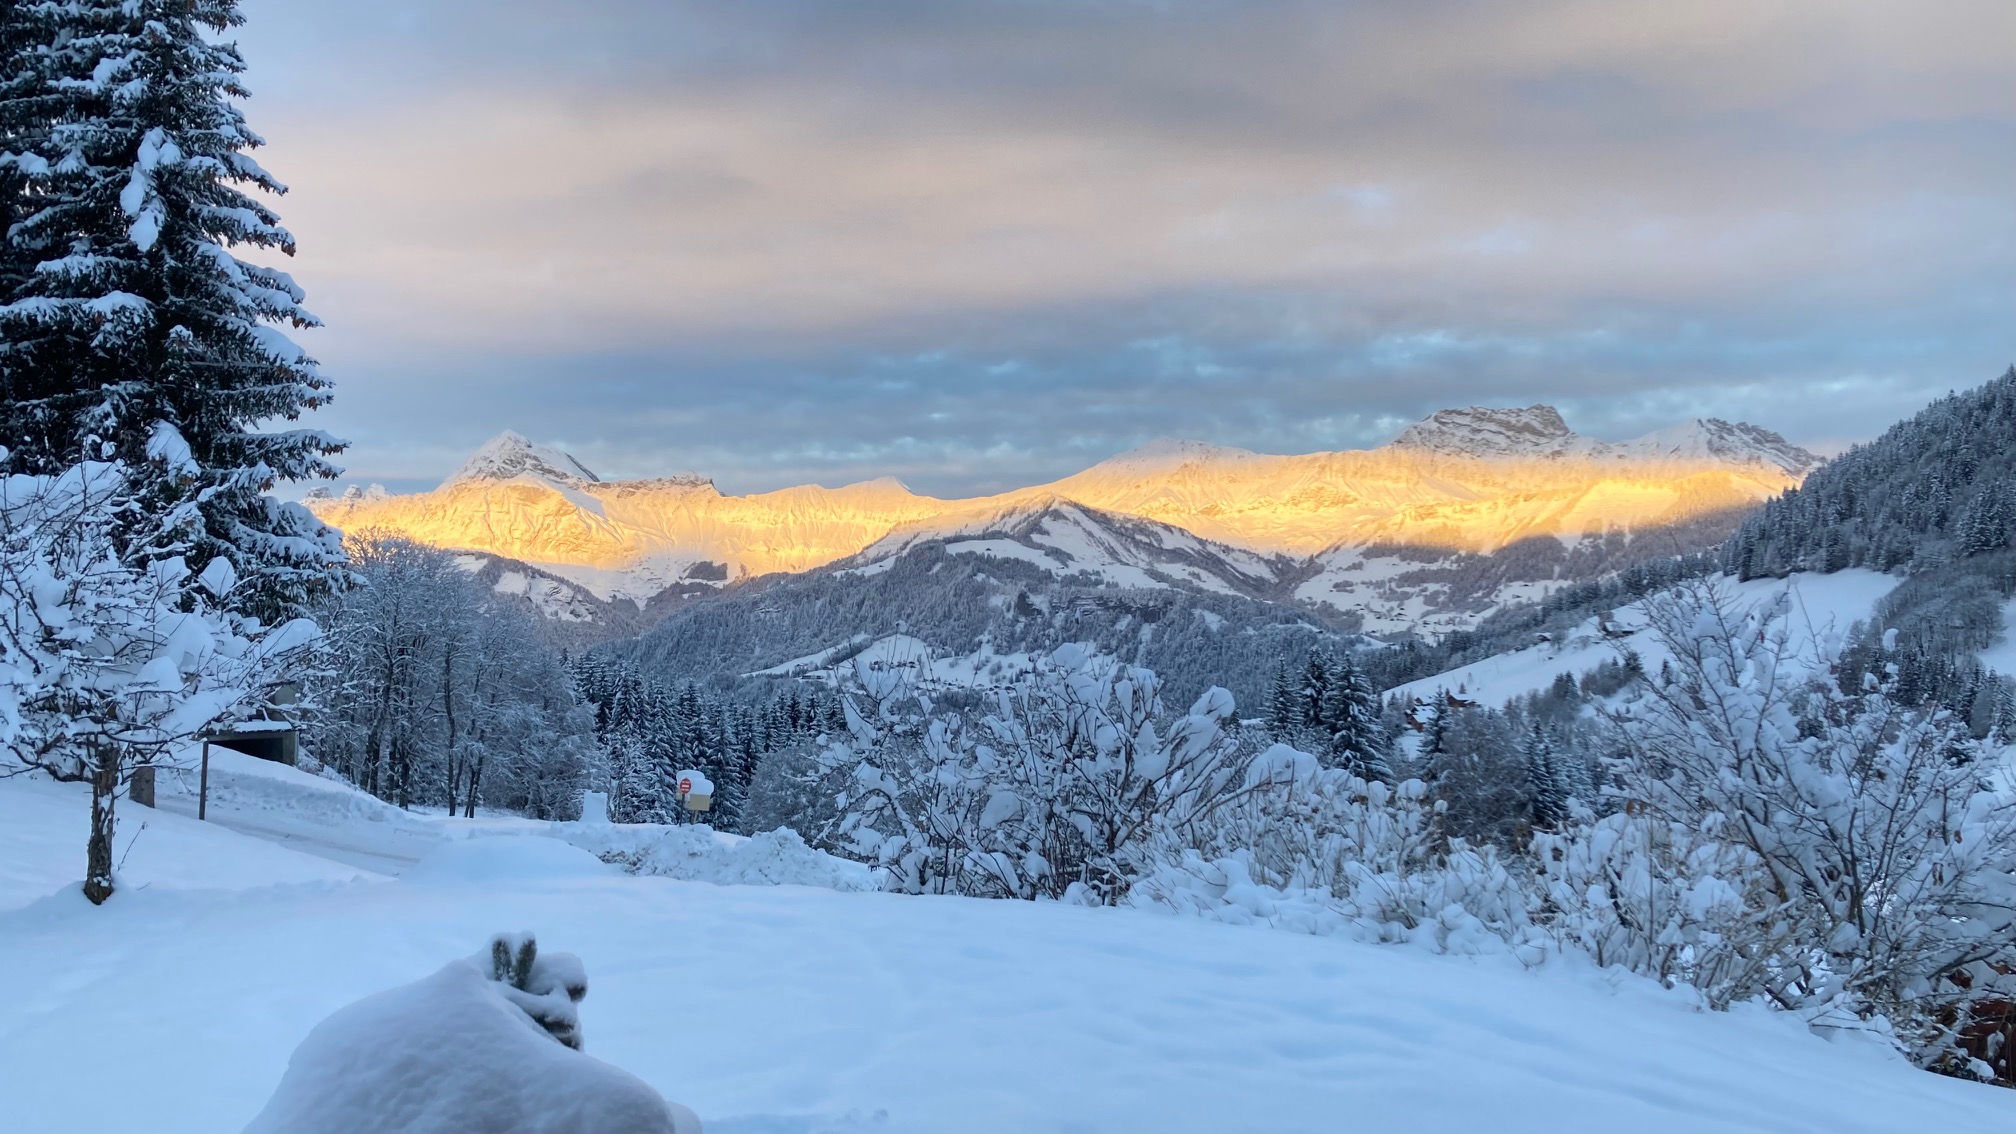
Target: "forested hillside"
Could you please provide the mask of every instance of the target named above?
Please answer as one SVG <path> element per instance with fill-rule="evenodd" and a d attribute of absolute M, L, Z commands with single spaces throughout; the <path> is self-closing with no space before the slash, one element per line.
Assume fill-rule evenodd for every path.
<path fill-rule="evenodd" d="M 1974 735 L 1984 735 L 2009 716 L 2010 690 L 1977 656 L 2006 635 L 2004 607 L 2016 590 L 2016 442 L 2016 366 L 1977 389 L 1950 395 L 1828 464 L 1746 521 L 1724 549 L 1725 568 L 1743 579 L 1802 570 L 1826 572 L 1861 566 L 1909 576 L 1881 605 L 1843 660 L 1852 668 L 1873 674 L 1888 668 L 1897 675 L 1898 694 L 1908 701 L 1933 700 L 1970 718 Z"/>
<path fill-rule="evenodd" d="M 2016 366 L 2002 376 L 1974 390 L 1946 396 L 1869 443 L 1857 446 L 1811 474 L 1801 487 L 1786 492 L 1741 526 L 1724 553 L 1728 568 L 1742 579 L 1797 570 L 1832 571 L 1854 566 L 1912 571 L 2009 548 L 2016 510 Z"/>
<path fill-rule="evenodd" d="M 1224 594 L 1102 586 L 1093 578 L 1074 582 L 1020 559 L 949 552 L 940 544 L 926 544 L 863 570 L 776 576 L 675 611 L 642 637 L 608 647 L 660 680 L 698 679 L 723 684 L 815 652 L 832 650 L 828 664 L 880 635 L 904 632 L 951 656 L 989 648 L 995 653 L 1044 652 L 1066 642 L 1085 643 L 1128 662 L 1158 669 L 1177 697 L 1193 697 L 1213 684 L 1231 688 L 1243 704 L 1257 705 L 1281 657 L 1306 653 L 1313 641 L 1342 642 L 1354 627 L 1349 620 L 1322 612 Z"/>

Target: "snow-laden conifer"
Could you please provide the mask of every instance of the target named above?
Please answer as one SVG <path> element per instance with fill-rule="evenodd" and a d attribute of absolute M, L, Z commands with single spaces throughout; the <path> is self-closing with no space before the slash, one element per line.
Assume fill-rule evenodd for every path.
<path fill-rule="evenodd" d="M 216 39 L 243 21 L 235 0 L 21 0 L 5 13 L 8 85 L 0 89 L 1 190 L 11 190 L 7 261 L 28 270 L 0 280 L 0 333 L 8 347 L 0 356 L 0 443 L 14 451 L 14 471 L 50 475 L 83 460 L 119 459 L 138 472 L 151 457 L 159 474 L 145 489 L 152 508 L 198 500 L 205 523 L 188 553 L 194 567 L 229 553 L 246 584 L 236 601 L 268 617 L 299 609 L 305 594 L 326 579 L 340 552 L 332 534 L 303 508 L 264 495 L 278 481 L 335 475 L 326 458 L 342 445 L 319 430 L 263 427 L 291 420 L 327 402 L 329 382 L 283 330 L 317 325 L 289 274 L 234 255 L 234 248 L 292 254 L 295 241 L 260 197 L 285 191 L 250 155 L 262 143 L 238 110 L 244 64 L 235 44 Z M 185 445 L 167 456 L 153 450 L 164 425 Z"/>

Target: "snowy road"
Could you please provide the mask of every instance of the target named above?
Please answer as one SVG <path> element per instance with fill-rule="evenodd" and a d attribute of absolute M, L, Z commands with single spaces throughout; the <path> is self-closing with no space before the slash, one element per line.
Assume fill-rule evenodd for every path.
<path fill-rule="evenodd" d="M 264 812 L 248 815 L 223 807 L 208 808 L 205 821 L 297 851 L 380 874 L 398 876 L 422 857 L 436 842 L 417 835 L 374 840 L 373 845 L 364 845 L 335 836 L 320 827 L 289 823 L 285 816 Z M 197 812 L 196 801 L 186 796 L 162 794 L 158 809 L 194 819 Z"/>

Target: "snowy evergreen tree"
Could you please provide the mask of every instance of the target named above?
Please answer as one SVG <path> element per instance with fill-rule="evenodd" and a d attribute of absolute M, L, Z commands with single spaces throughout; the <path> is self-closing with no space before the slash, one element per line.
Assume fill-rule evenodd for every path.
<path fill-rule="evenodd" d="M 1422 711 L 1429 713 L 1422 727 L 1422 738 L 1416 752 L 1415 761 L 1416 775 L 1432 786 L 1439 783 L 1445 775 L 1447 759 L 1451 754 L 1449 739 L 1449 727 L 1452 710 L 1446 698 Z"/>
<path fill-rule="evenodd" d="M 1298 737 L 1307 730 L 1319 729 L 1323 720 L 1331 682 L 1328 661 L 1321 651 L 1311 650 L 1304 667 L 1301 682 L 1296 692 L 1298 707 L 1295 724 Z"/>
<path fill-rule="evenodd" d="M 1390 746 L 1381 717 L 1379 700 L 1365 672 L 1346 654 L 1339 653 L 1326 666 L 1327 687 L 1322 695 L 1320 727 L 1326 735 L 1323 755 L 1328 766 L 1340 768 L 1363 780 L 1389 781 L 1394 777 L 1388 759 Z"/>
<path fill-rule="evenodd" d="M 1266 719 L 1270 732 L 1278 738 L 1287 738 L 1295 735 L 1303 725 L 1303 703 L 1298 696 L 1299 685 L 1287 660 L 1283 659 L 1276 666 L 1266 699 Z"/>
<path fill-rule="evenodd" d="M 300 609 L 341 558 L 335 535 L 303 508 L 264 495 L 277 482 L 336 475 L 326 458 L 342 444 L 315 429 L 259 430 L 261 422 L 293 419 L 327 402 L 329 382 L 280 328 L 316 326 L 288 274 L 238 259 L 234 246 L 291 253 L 295 242 L 256 194 L 285 191 L 249 154 L 262 143 L 240 115 L 242 60 L 234 44 L 211 39 L 243 22 L 235 0 L 23 0 L 6 8 L 7 83 L 0 105 L 10 212 L 7 292 L 0 300 L 0 443 L 13 451 L 16 471 L 51 474 L 85 459 L 121 458 L 130 469 L 155 471 L 142 497 L 156 511 L 197 500 L 205 523 L 187 554 L 193 568 L 228 553 L 245 583 L 235 602 L 269 619 Z"/>
<path fill-rule="evenodd" d="M 1556 755 L 1553 743 L 1539 722 L 1535 721 L 1530 727 L 1520 750 L 1525 768 L 1532 826 L 1541 830 L 1557 829 L 1569 816 L 1569 799 L 1573 793 L 1566 770 Z"/>

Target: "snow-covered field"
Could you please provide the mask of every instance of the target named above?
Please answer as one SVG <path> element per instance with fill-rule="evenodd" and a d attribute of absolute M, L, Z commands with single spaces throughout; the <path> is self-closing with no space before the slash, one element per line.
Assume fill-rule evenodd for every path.
<path fill-rule="evenodd" d="M 18 779 L 0 782 L 0 969 L 17 977 L 0 1024 L 8 1129 L 40 1134 L 235 1132 L 263 1105 L 295 1044 L 325 1015 L 366 994 L 425 976 L 504 929 L 534 929 L 545 946 L 582 955 L 592 989 L 583 1007 L 588 1051 L 640 1076 L 726 1134 L 1332 1131 L 1897 1132 L 2003 1128 L 2016 1116 L 2016 1094 L 1921 1073 L 1864 1040 L 1818 1040 L 1789 1018 L 1758 1011 L 1708 1015 L 1638 979 L 1557 964 L 1528 972 L 1506 957 L 1463 958 L 1131 911 L 768 886 L 728 886 L 622 874 L 580 850 L 536 836 L 445 841 L 398 881 L 189 818 L 129 807 L 120 840 L 126 889 L 98 910 L 65 886 L 81 865 L 85 803 L 80 789 Z"/>
<path fill-rule="evenodd" d="M 2016 600 L 2012 600 L 2003 605 L 2000 635 L 1990 647 L 1980 652 L 1979 659 L 1985 665 L 2004 675 L 2016 675 Z"/>
<path fill-rule="evenodd" d="M 1648 671 L 1655 671 L 1671 656 L 1647 631 L 1643 604 L 1632 604 L 1614 611 L 1614 623 L 1629 633 L 1618 639 L 1599 635 L 1593 618 L 1557 640 L 1506 653 L 1396 687 L 1388 692 L 1404 696 L 1427 697 L 1440 690 L 1458 692 L 1482 704 L 1497 706 L 1524 694 L 1542 690 L 1562 672 L 1577 677 L 1603 663 L 1617 659 L 1626 647 L 1638 651 Z M 1788 598 L 1787 624 L 1793 649 L 1819 656 L 1814 649 L 1820 642 L 1846 634 L 1853 624 L 1871 617 L 1879 601 L 1901 582 L 1898 577 L 1866 569 L 1850 569 L 1828 574 L 1799 573 L 1783 579 L 1762 578 L 1739 583 L 1726 576 L 1713 576 L 1703 582 L 1725 593 L 1736 608 Z"/>

